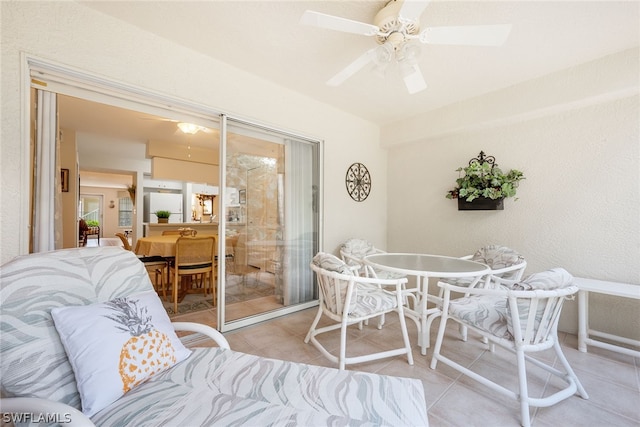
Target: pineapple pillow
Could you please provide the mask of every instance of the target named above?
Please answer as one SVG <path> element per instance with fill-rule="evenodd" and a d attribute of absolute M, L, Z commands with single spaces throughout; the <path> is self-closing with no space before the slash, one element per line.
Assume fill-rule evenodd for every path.
<path fill-rule="evenodd" d="M 187 358 L 191 353 L 180 341 L 160 300 L 154 291 L 147 291 L 106 302 L 84 306 L 73 306 L 54 308 L 51 313 L 76 378 L 77 387 L 81 398 L 82 410 L 87 416 L 91 416 L 110 404 L 139 384 L 156 374 Z"/>

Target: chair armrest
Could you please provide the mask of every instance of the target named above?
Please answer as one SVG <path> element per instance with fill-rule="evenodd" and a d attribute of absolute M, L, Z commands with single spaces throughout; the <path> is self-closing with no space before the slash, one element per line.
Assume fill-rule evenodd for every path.
<path fill-rule="evenodd" d="M 200 323 L 190 322 L 172 322 L 173 327 L 177 331 L 187 331 L 200 333 L 210 338 L 216 342 L 220 348 L 230 349 L 230 345 L 224 336 L 220 332 L 213 328 L 206 325 Z"/>
<path fill-rule="evenodd" d="M 16 414 L 12 417 L 3 415 L 2 421 L 25 422 L 36 421 L 40 419 L 47 422 L 53 421 L 57 424 L 74 427 L 95 427 L 92 421 L 85 415 L 75 408 L 60 402 L 45 399 L 29 397 L 0 398 L 0 411 L 4 414 Z"/>
<path fill-rule="evenodd" d="M 495 279 L 505 285 L 504 287 L 492 288 L 473 288 L 461 287 L 449 284 L 445 282 L 438 282 L 438 286 L 444 289 L 445 295 L 451 292 L 456 292 L 463 293 L 467 296 L 472 295 L 486 295 L 522 298 L 546 298 L 560 295 L 565 296 L 570 295 L 578 291 L 578 287 L 574 285 L 555 289 L 547 290 L 536 289 L 528 290 L 515 290 L 508 287 L 509 283 L 516 283 L 519 281 L 501 279 L 492 277 L 492 280 Z"/>
<path fill-rule="evenodd" d="M 516 271 L 519 273 L 516 277 L 510 280 L 520 280 L 525 270 L 527 265 L 526 261 L 506 267 L 499 269 L 492 269 L 491 274 L 494 276 L 500 276 L 506 273 Z"/>

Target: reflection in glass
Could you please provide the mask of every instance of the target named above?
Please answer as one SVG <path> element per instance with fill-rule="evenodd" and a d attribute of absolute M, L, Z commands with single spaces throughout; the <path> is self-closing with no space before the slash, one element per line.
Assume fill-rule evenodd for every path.
<path fill-rule="evenodd" d="M 225 284 L 226 322 L 314 300 L 313 278 L 308 265 L 317 249 L 317 213 L 313 208 L 313 186 L 317 184 L 318 169 L 317 144 L 291 139 L 275 132 L 263 132 L 246 125 L 237 125 L 229 128 L 226 155 L 226 187 L 235 189 L 225 199 L 224 208 L 227 251 Z"/>

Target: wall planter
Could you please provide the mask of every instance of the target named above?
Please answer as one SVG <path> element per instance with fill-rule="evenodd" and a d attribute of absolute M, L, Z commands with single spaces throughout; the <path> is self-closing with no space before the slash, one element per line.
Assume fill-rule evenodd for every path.
<path fill-rule="evenodd" d="M 456 187 L 447 193 L 446 197 L 450 199 L 458 199 L 458 210 L 504 210 L 504 198 L 515 196 L 519 182 L 525 178 L 521 171 L 514 169 L 505 174 L 497 165 L 493 156 L 486 156 L 482 150 L 478 157 L 471 159 L 466 167 L 461 167 L 456 170 L 461 174 L 456 181 Z"/>
<path fill-rule="evenodd" d="M 469 202 L 464 199 L 458 198 L 458 210 L 462 211 L 471 210 L 504 210 L 504 198 L 494 199 L 487 198 L 483 197 L 479 197 Z"/>

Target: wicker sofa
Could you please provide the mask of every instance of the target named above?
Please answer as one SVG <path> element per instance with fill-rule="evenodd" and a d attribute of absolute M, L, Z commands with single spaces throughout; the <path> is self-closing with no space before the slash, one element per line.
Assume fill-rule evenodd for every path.
<path fill-rule="evenodd" d="M 190 349 L 187 357 L 170 367 L 157 372 L 102 408 L 88 412 L 79 360 L 74 354 L 60 319 L 65 310 L 89 310 L 139 295 L 150 294 L 153 289 L 144 266 L 133 253 L 115 247 L 67 249 L 19 257 L 0 267 L 0 322 L 2 326 L 0 342 L 1 411 L 36 417 L 41 414 L 46 421 L 60 421 L 72 425 L 136 426 L 223 425 L 417 425 L 428 425 L 423 385 L 419 380 L 348 371 L 265 358 L 231 350 L 224 336 L 217 331 L 204 325 L 191 323 L 167 323 L 178 329 L 203 333 L 215 340 L 219 346 Z M 109 353 L 109 339 L 97 331 L 98 323 L 116 321 L 116 316 L 104 316 L 71 324 L 71 329 L 81 328 L 85 324 L 97 330 L 84 345 L 95 339 L 101 353 Z M 31 420 L 17 417 L 18 423 Z"/>

